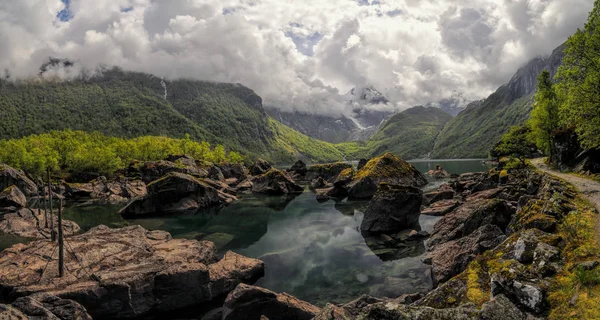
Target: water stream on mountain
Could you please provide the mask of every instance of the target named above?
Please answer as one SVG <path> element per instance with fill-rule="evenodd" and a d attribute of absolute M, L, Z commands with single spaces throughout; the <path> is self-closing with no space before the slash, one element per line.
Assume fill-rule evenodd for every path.
<path fill-rule="evenodd" d="M 122 206 L 106 205 L 73 205 L 65 209 L 65 218 L 77 222 L 84 231 L 100 224 L 116 227 L 139 224 L 148 229 L 159 229 L 168 231 L 176 238 L 200 239 L 213 241 L 221 254 L 229 250 L 248 256 L 258 258 L 265 262 L 265 275 L 256 284 L 278 292 L 286 292 L 299 298 L 321 306 L 328 302 L 343 303 L 364 294 L 382 297 L 396 297 L 402 294 L 426 291 L 431 288 L 430 267 L 420 262 L 427 244 L 423 241 L 400 247 L 386 247 L 374 239 L 364 238 L 358 230 L 367 201 L 350 201 L 318 203 L 315 199 L 315 195 L 306 188 L 305 193 L 290 197 L 273 197 L 258 195 L 241 195 L 238 201 L 222 209 L 195 214 L 125 220 L 116 213 Z M 425 172 L 440 164 L 450 173 L 482 171 L 490 167 L 477 160 L 425 160 L 412 162 L 420 171 Z M 420 216 L 420 228 L 430 233 L 438 217 Z M 425 187 L 425 191 L 433 189 L 442 182 L 436 180 Z M 8 241 L 20 242 L 14 239 Z M 0 245 L 4 245 L 0 238 Z"/>

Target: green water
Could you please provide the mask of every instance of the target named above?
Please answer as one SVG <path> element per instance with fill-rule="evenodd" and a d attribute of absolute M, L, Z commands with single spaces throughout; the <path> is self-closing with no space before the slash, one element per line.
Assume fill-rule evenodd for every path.
<path fill-rule="evenodd" d="M 295 197 L 273 197 L 257 195 L 242 195 L 239 200 L 222 209 L 193 214 L 130 220 L 126 221 L 117 214 L 119 207 L 109 205 L 73 206 L 66 209 L 64 218 L 76 221 L 85 230 L 102 223 L 114 227 L 139 224 L 148 229 L 159 229 L 168 231 L 176 238 L 201 239 L 213 241 L 217 246 L 221 254 L 229 250 L 248 256 L 258 258 L 265 262 L 265 275 L 256 284 L 278 292 L 286 292 L 302 299 L 321 306 L 328 302 L 343 303 L 364 294 L 382 297 L 396 297 L 402 294 L 426 291 L 431 288 L 430 267 L 419 261 L 426 249 L 423 240 L 406 246 L 388 247 L 372 239 L 364 239 L 358 229 L 367 202 L 334 202 L 318 203 L 313 192 L 306 191 Z M 479 160 L 467 161 L 448 161 L 434 160 L 412 162 L 420 171 L 428 171 L 439 163 L 450 173 L 459 173 L 484 170 L 488 167 Z M 420 216 L 420 227 L 429 232 L 439 217 Z M 442 182 L 434 181 L 424 189 L 433 189 Z"/>

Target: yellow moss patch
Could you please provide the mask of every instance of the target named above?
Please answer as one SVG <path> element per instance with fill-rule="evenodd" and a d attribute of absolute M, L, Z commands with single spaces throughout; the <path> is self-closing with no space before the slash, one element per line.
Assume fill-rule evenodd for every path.
<path fill-rule="evenodd" d="M 382 178 L 393 177 L 397 175 L 409 173 L 416 170 L 412 165 L 400 158 L 388 152 L 381 156 L 373 158 L 367 162 L 367 164 L 357 172 L 356 177 L 360 179 L 368 177 L 375 178 Z"/>
<path fill-rule="evenodd" d="M 501 170 L 499 175 L 501 176 L 499 177 L 504 177 L 508 176 L 508 171 L 506 170 Z"/>
<path fill-rule="evenodd" d="M 579 196 L 574 201 L 576 209 L 568 214 L 558 228 L 559 234 L 567 241 L 563 253 L 566 263 L 562 271 L 553 279 L 548 298 L 551 308 L 549 319 L 600 319 L 600 286 L 597 281 L 600 281 L 597 270 L 583 272 L 573 267 L 580 262 L 600 259 L 600 248 L 595 230 L 598 217 L 594 214 L 592 206 Z M 583 279 L 583 276 L 599 278 L 594 281 Z"/>
<path fill-rule="evenodd" d="M 353 178 L 354 172 L 353 168 L 349 168 L 342 170 L 338 176 L 338 180 L 349 180 Z"/>
<path fill-rule="evenodd" d="M 481 282 L 480 275 L 483 271 L 479 262 L 476 260 L 469 264 L 469 266 L 466 271 L 467 275 L 467 299 L 475 304 L 479 306 L 488 301 L 490 297 L 490 293 L 482 287 Z"/>

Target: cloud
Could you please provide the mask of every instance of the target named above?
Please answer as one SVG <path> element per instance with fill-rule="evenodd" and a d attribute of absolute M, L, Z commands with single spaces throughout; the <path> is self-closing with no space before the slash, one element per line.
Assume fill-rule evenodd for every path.
<path fill-rule="evenodd" d="M 519 67 L 536 56 L 548 54 L 584 23 L 593 4 L 590 0 L 465 0 L 460 2 L 448 0 L 306 0 L 302 1 L 250 0 L 21 0 L 0 2 L 0 70 L 8 69 L 14 77 L 34 76 L 48 57 L 68 58 L 92 69 L 98 64 L 117 65 L 127 69 L 148 72 L 167 78 L 186 78 L 241 83 L 253 89 L 263 97 L 266 104 L 284 109 L 318 113 L 339 114 L 349 112 L 343 96 L 353 87 L 372 85 L 393 101 L 392 107 L 400 109 L 446 98 L 458 91 L 470 99 L 482 98 L 510 79 Z"/>

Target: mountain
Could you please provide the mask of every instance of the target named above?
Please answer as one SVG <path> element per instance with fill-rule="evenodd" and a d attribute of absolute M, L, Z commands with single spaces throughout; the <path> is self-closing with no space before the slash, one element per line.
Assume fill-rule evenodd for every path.
<path fill-rule="evenodd" d="M 275 162 L 290 162 L 298 158 L 313 161 L 339 160 L 344 157 L 333 145 L 307 137 L 269 118 L 262 104 L 262 99 L 250 89 L 238 84 L 216 83 L 192 80 L 166 80 L 147 74 L 135 72 L 125 72 L 118 68 L 100 70 L 95 76 L 66 80 L 37 78 L 28 80 L 10 81 L 0 80 L 0 110 L 3 115 L 0 125 L 0 139 L 16 138 L 32 134 L 65 129 L 99 131 L 105 134 L 122 137 L 134 137 L 144 135 L 161 135 L 173 137 L 182 137 L 189 133 L 192 139 L 207 141 L 214 144 L 222 144 L 251 158 L 262 157 Z"/>
<path fill-rule="evenodd" d="M 381 93 L 371 86 L 368 87 L 354 88 L 342 97 L 347 103 L 348 112 L 344 115 L 340 116 L 333 116 L 308 113 L 283 111 L 273 107 L 266 108 L 268 114 L 282 123 L 301 133 L 317 139 L 333 143 L 337 143 L 351 141 L 362 141 L 367 140 L 377 131 L 379 126 L 394 113 L 378 107 L 389 103 L 389 100 Z"/>
<path fill-rule="evenodd" d="M 462 111 L 466 108 L 469 102 L 464 96 L 458 93 L 454 93 L 451 97 L 441 100 L 437 102 L 431 102 L 424 105 L 427 107 L 436 107 L 441 109 L 452 116 L 455 117 Z"/>
<path fill-rule="evenodd" d="M 519 69 L 509 82 L 499 88 L 485 100 L 469 104 L 465 110 L 461 112 L 453 119 L 449 121 L 436 140 L 432 154 L 432 158 L 480 158 L 487 157 L 490 149 L 511 126 L 523 124 L 529 117 L 534 94 L 536 89 L 537 77 L 543 70 L 548 69 L 553 77 L 562 62 L 564 44 L 554 50 L 549 57 L 537 57 Z"/>
<path fill-rule="evenodd" d="M 378 132 L 367 141 L 367 147 L 371 156 L 375 156 L 387 151 L 391 152 L 400 156 L 405 159 L 425 158 L 429 156 L 437 136 L 444 127 L 453 117 L 439 108 L 418 106 L 406 110 L 395 115 L 388 119 Z"/>

